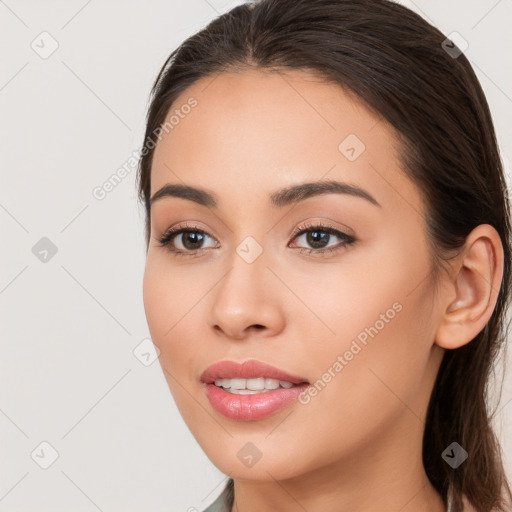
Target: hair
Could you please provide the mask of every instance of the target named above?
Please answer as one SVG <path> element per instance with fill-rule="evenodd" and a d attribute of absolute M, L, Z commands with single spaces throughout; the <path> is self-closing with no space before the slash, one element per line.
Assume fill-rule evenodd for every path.
<path fill-rule="evenodd" d="M 152 86 L 146 122 L 145 147 L 141 153 L 137 177 L 139 199 L 145 206 L 146 219 L 145 230 L 147 247 L 150 239 L 150 192 L 152 159 L 155 145 L 151 137 L 160 133 L 167 114 L 178 96 L 199 79 L 222 73 L 255 69 L 268 72 L 290 69 L 305 70 L 343 87 L 394 128 L 400 147 L 402 170 L 418 187 L 426 206 L 427 238 L 433 263 L 432 276 L 435 284 L 451 254 L 463 248 L 467 235 L 480 224 L 490 224 L 498 231 L 504 250 L 504 272 L 496 304 L 487 325 L 471 342 L 459 348 L 445 351 L 428 405 L 422 448 L 423 464 L 429 480 L 446 502 L 450 493 L 454 512 L 463 512 L 464 495 L 477 512 L 506 511 L 505 495 L 512 501 L 512 495 L 503 464 L 500 445 L 491 423 L 495 413 L 488 410 L 486 405 L 490 398 L 489 379 L 501 348 L 505 349 L 508 327 L 505 323 L 510 294 L 511 253 L 509 199 L 493 123 L 486 98 L 472 67 L 463 53 L 447 51 L 445 35 L 413 11 L 389 0 L 262 0 L 240 5 L 213 20 L 204 28 L 184 41 L 167 59 Z M 454 440 L 470 454 L 455 470 L 443 460 L 442 453 Z"/>

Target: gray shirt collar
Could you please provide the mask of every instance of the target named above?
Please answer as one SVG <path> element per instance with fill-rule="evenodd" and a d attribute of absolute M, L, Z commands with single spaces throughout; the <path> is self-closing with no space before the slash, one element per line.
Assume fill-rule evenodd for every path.
<path fill-rule="evenodd" d="M 225 487 L 223 491 L 213 503 L 206 509 L 202 512 L 231 512 L 234 500 L 234 483 L 233 479 L 229 478 Z"/>

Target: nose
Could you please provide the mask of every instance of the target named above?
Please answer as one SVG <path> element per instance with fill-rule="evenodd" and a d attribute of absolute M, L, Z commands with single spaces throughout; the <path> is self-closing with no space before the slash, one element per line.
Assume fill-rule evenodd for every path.
<path fill-rule="evenodd" d="M 283 328 L 284 316 L 282 308 L 283 302 L 280 298 L 280 289 L 279 282 L 266 265 L 266 260 L 262 255 L 250 264 L 242 258 L 235 254 L 231 268 L 214 289 L 211 298 L 211 303 L 209 325 L 215 330 L 217 334 L 233 340 L 243 340 L 251 336 L 269 337 L 276 334 Z"/>

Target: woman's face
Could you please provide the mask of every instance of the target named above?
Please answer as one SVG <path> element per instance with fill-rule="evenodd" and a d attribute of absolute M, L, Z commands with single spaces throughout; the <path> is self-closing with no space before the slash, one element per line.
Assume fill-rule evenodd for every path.
<path fill-rule="evenodd" d="M 235 478 L 262 480 L 290 478 L 342 462 L 355 472 L 358 464 L 395 453 L 398 446 L 421 453 L 421 439 L 428 400 L 444 350 L 435 345 L 436 305 L 427 246 L 424 208 L 417 187 L 401 172 L 398 145 L 390 126 L 338 86 L 326 83 L 303 71 L 266 74 L 259 70 L 204 78 L 185 91 L 172 106 L 172 128 L 163 133 L 155 149 L 151 178 L 151 196 L 168 184 L 198 188 L 215 197 L 215 203 L 198 204 L 199 194 L 188 194 L 188 198 L 162 194 L 151 206 L 151 236 L 143 284 L 145 309 L 152 339 L 160 351 L 160 361 L 173 396 L 188 427 L 212 462 L 223 472 Z M 266 363 L 310 384 L 295 388 L 240 394 L 201 381 L 207 367 L 222 361 L 241 363 L 250 360 Z M 191 232 L 174 235 L 166 248 L 157 241 L 171 228 L 188 228 Z M 318 194 L 320 182 L 339 182 L 338 189 Z M 297 194 L 275 194 L 308 183 L 314 187 Z M 252 388 L 263 382 L 251 373 Z M 314 227 L 319 224 L 335 229 L 333 233 Z"/>

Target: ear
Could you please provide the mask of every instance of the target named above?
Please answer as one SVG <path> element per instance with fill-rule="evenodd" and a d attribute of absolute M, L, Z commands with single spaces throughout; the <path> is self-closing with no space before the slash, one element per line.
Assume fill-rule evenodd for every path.
<path fill-rule="evenodd" d="M 498 297 L 503 275 L 504 255 L 500 237 L 495 228 L 487 224 L 483 224 L 476 227 L 468 236 L 464 247 L 460 254 L 452 264 L 452 271 L 446 280 L 441 297 L 441 316 L 435 339 L 436 344 L 447 349 L 455 349 L 468 343 L 476 337 L 486 325 L 492 314 Z"/>

